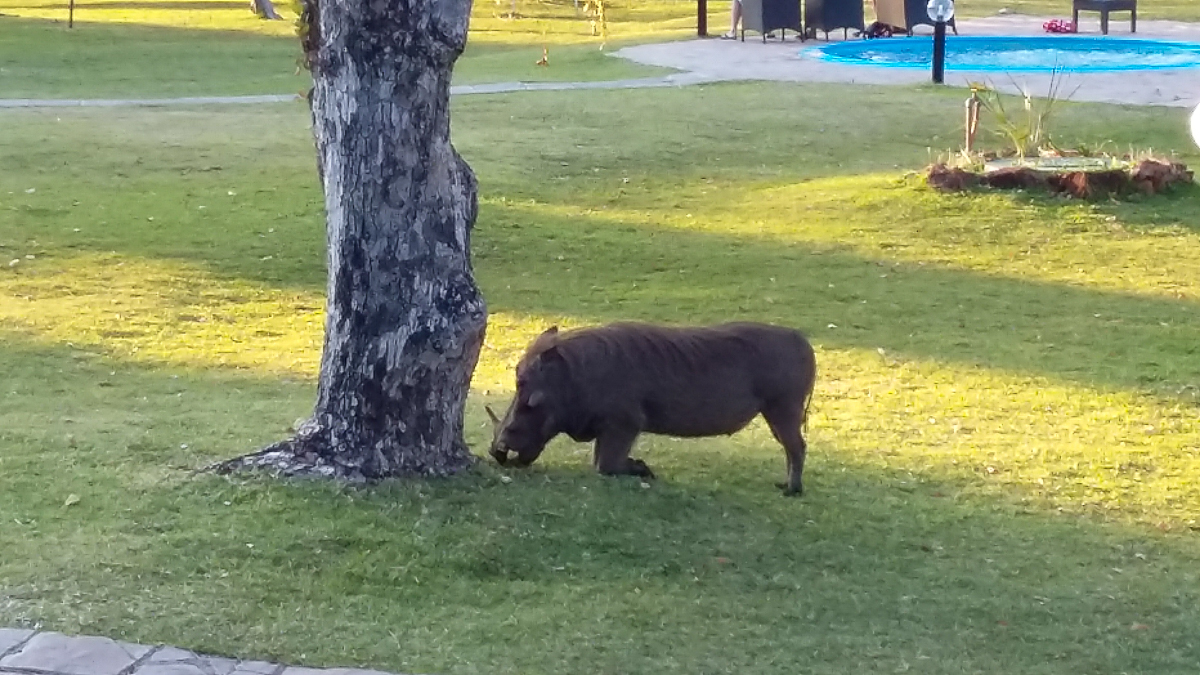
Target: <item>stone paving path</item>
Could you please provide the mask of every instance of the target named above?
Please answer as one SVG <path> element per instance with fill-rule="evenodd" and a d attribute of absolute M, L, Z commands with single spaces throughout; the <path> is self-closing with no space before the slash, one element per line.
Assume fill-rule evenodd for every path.
<path fill-rule="evenodd" d="M 149 646 L 120 642 L 101 637 L 74 637 L 52 632 L 0 628 L 0 675 L 390 675 L 381 671 L 342 668 L 322 669 L 289 666 L 259 661 L 243 661 L 203 655 L 168 646 Z"/>

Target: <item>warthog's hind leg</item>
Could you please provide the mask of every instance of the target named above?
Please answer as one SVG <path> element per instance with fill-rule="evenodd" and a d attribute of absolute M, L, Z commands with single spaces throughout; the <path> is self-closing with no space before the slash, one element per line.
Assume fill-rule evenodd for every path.
<path fill-rule="evenodd" d="M 622 429 L 612 429 L 601 432 L 598 436 L 595 444 L 594 463 L 597 470 L 603 475 L 632 475 L 650 479 L 654 479 L 654 474 L 642 460 L 630 458 L 629 455 L 638 432 Z"/>
<path fill-rule="evenodd" d="M 629 474 L 649 479 L 654 479 L 655 475 L 642 459 L 628 458 L 629 468 Z"/>
<path fill-rule="evenodd" d="M 787 461 L 788 482 L 775 484 L 783 490 L 785 495 L 803 495 L 802 477 L 806 453 L 806 443 L 800 430 L 803 413 L 800 404 L 790 403 L 778 405 L 763 411 L 763 416 L 777 441 L 783 446 Z"/>

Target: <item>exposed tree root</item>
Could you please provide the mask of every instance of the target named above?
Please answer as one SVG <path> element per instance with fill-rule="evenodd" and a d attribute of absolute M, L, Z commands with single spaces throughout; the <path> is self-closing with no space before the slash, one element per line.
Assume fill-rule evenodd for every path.
<path fill-rule="evenodd" d="M 343 465 L 329 459 L 335 455 L 328 441 L 328 434 L 310 419 L 298 426 L 295 436 L 250 453 L 218 462 L 202 468 L 199 472 L 210 472 L 224 475 L 241 471 L 263 471 L 274 477 L 306 477 L 343 480 L 354 483 L 364 483 L 368 479 L 356 468 Z"/>
<path fill-rule="evenodd" d="M 311 419 L 298 425 L 296 435 L 250 453 L 214 463 L 198 469 L 193 473 L 212 473 L 227 475 L 238 472 L 262 472 L 272 477 L 303 478 L 316 478 L 342 481 L 355 484 L 363 484 L 394 476 L 367 476 L 358 468 L 332 459 L 339 455 L 329 441 L 329 434 Z M 426 477 L 442 477 L 453 474 L 478 462 L 480 458 L 466 452 L 464 467 L 441 466 L 422 467 L 411 475 Z"/>

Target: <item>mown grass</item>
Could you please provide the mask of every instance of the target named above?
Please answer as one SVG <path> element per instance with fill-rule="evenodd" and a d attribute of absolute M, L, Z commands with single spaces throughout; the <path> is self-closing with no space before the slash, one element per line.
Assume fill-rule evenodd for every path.
<path fill-rule="evenodd" d="M 203 96 L 292 93 L 307 90 L 310 75 L 298 69 L 299 45 L 294 33 L 294 16 L 284 3 L 276 3 L 284 21 L 265 21 L 252 16 L 247 4 L 220 0 L 133 2 L 113 0 L 77 4 L 75 29 L 67 29 L 65 4 L 40 0 L 0 0 L 0 75 L 0 98 L 27 98 Z M 455 66 L 455 84 L 507 81 L 606 80 L 666 74 L 669 70 L 643 66 L 609 56 L 610 52 L 631 43 L 694 36 L 695 9 L 690 3 L 673 0 L 619 4 L 610 11 L 610 36 L 607 44 L 592 35 L 586 17 L 569 2 L 534 2 L 519 0 L 517 18 L 507 18 L 511 4 L 475 3 L 467 50 Z M 536 66 L 544 45 L 550 49 L 550 66 Z M 720 9 L 714 9 L 713 21 L 719 21 Z"/>
<path fill-rule="evenodd" d="M 652 487 L 593 475 L 585 446 L 558 440 L 532 471 L 504 472 L 485 462 L 464 478 L 357 489 L 190 475 L 191 469 L 281 438 L 312 407 L 324 288 L 322 215 L 304 104 L 188 110 L 5 111 L 0 136 L 0 444 L 0 623 L 96 633 L 245 657 L 438 673 L 663 672 L 1190 673 L 1199 660 L 1200 446 L 1197 191 L 1119 203 L 1079 204 L 1023 195 L 934 195 L 907 173 L 956 140 L 962 95 L 924 89 L 742 84 L 663 91 L 563 92 L 455 99 L 454 139 L 482 181 L 474 261 L 493 316 L 469 408 L 468 440 L 480 455 L 489 432 L 480 407 L 511 390 L 511 367 L 526 340 L 549 324 L 578 325 L 629 317 L 682 323 L 759 318 L 810 332 L 821 364 L 805 498 L 784 500 L 770 484 L 783 474 L 783 456 L 760 424 L 735 437 L 686 441 L 645 437 L 637 450 L 662 476 Z M 1066 104 L 1057 123 L 1062 142 L 1179 149 L 1193 162 L 1183 111 Z"/>
<path fill-rule="evenodd" d="M 985 16 L 995 14 L 1002 9 L 1007 9 L 1011 12 L 1041 16 L 1071 18 L 1071 4 L 1059 2 L 1055 0 L 967 0 L 967 2 L 956 3 L 956 15 L 960 12 L 965 16 Z M 1181 21 L 1200 21 L 1200 8 L 1194 3 L 1187 0 L 1155 0 L 1151 2 L 1139 3 L 1138 11 L 1139 19 L 1161 19 Z M 1095 17 L 1096 13 L 1088 13 L 1080 16 Z M 1126 12 L 1113 16 L 1127 17 Z"/>
<path fill-rule="evenodd" d="M 66 28 L 66 2 L 45 0 L 0 0 L 0 96 L 7 98 L 95 98 L 282 94 L 306 91 L 309 75 L 296 67 L 300 49 L 294 35 L 294 14 L 288 2 L 277 2 L 283 21 L 265 21 L 252 16 L 246 3 L 221 0 L 159 0 L 148 2 L 104 0 L 76 4 L 75 29 Z M 627 0 L 610 4 L 608 43 L 593 35 L 585 13 L 567 0 L 492 1 L 474 3 L 468 47 L 455 69 L 455 84 L 512 81 L 587 81 L 653 76 L 670 72 L 610 57 L 610 53 L 628 44 L 689 38 L 695 35 L 695 3 L 682 0 Z M 1064 15 L 1061 3 L 1048 0 L 975 0 L 956 9 L 960 17 L 993 15 L 1001 8 L 1047 16 Z M 1180 0 L 1164 0 L 1141 9 L 1144 18 L 1200 20 L 1200 9 Z M 728 2 L 709 3 L 710 34 L 724 32 L 729 20 Z M 544 47 L 550 50 L 550 66 L 536 66 Z"/>

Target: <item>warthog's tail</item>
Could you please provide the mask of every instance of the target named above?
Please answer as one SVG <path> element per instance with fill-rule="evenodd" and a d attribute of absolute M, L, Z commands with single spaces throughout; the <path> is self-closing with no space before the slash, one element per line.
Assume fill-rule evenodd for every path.
<path fill-rule="evenodd" d="M 811 351 L 810 346 L 811 368 L 810 373 L 806 387 L 806 392 L 804 398 L 802 411 L 800 428 L 802 432 L 807 432 L 807 426 L 812 400 L 814 396 L 815 384 L 817 376 L 817 366 L 815 356 Z"/>

